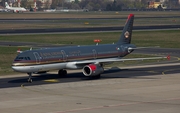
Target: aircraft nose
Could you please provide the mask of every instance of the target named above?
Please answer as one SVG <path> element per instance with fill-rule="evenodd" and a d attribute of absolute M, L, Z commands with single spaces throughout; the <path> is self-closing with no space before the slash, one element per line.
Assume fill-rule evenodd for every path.
<path fill-rule="evenodd" d="M 18 64 L 13 62 L 11 68 L 15 71 L 20 72 L 22 70 L 20 66 L 18 66 Z"/>
<path fill-rule="evenodd" d="M 13 66 L 11 67 L 14 71 L 19 72 L 27 72 L 27 69 L 25 67 L 19 66 Z"/>
<path fill-rule="evenodd" d="M 10 67 L 15 71 L 19 71 L 19 69 L 15 66 Z"/>

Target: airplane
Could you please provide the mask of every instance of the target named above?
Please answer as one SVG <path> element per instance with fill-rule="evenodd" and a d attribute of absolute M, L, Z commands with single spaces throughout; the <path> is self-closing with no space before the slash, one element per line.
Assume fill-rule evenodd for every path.
<path fill-rule="evenodd" d="M 8 10 L 4 8 L 2 8 L 1 10 L 0 8 L 0 12 L 8 12 Z"/>
<path fill-rule="evenodd" d="M 14 14 L 15 13 L 26 12 L 27 10 L 23 7 L 10 7 L 6 1 L 5 4 L 6 7 L 5 8 L 9 10 L 12 10 Z"/>
<path fill-rule="evenodd" d="M 117 43 L 109 44 L 86 45 L 82 46 L 78 46 L 56 47 L 48 48 L 25 50 L 27 51 L 20 51 L 20 52 L 14 60 L 12 64 L 12 69 L 15 71 L 19 72 L 26 73 L 29 75 L 28 82 L 32 83 L 32 74 L 35 73 L 46 72 L 52 70 L 59 70 L 58 75 L 63 77 L 67 75 L 67 73 L 66 69 L 82 69 L 82 73 L 86 76 L 91 77 L 95 77 L 99 78 L 104 71 L 104 70 L 103 66 L 108 63 L 113 62 L 121 61 L 121 62 L 125 61 L 136 60 L 155 59 L 159 59 L 165 58 L 167 57 L 159 57 L 141 58 L 137 58 L 123 59 L 123 57 L 129 54 L 135 50 L 138 49 L 135 45 L 130 43 L 131 42 L 132 30 L 133 28 L 134 14 L 129 14 L 128 18 L 126 21 L 125 26 L 121 35 Z"/>

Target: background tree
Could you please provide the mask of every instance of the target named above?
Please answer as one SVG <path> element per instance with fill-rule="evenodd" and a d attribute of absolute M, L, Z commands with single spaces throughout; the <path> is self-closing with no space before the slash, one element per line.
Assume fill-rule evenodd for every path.
<path fill-rule="evenodd" d="M 58 0 L 58 6 L 64 8 L 62 7 L 66 7 L 64 6 L 65 4 L 65 0 Z"/>
<path fill-rule="evenodd" d="M 84 8 L 88 9 L 89 7 L 89 10 L 93 10 L 97 11 L 98 10 L 102 10 L 106 9 L 107 4 L 108 0 L 83 0 L 80 2 L 80 6 L 83 10 Z"/>
<path fill-rule="evenodd" d="M 5 2 L 9 1 L 7 0 L 2 0 L 0 3 L 0 5 L 5 7 Z"/>
<path fill-rule="evenodd" d="M 108 11 L 112 11 L 112 7 L 110 3 L 108 5 L 107 3 L 106 10 Z"/>
<path fill-rule="evenodd" d="M 74 2 L 72 2 L 71 4 L 70 2 L 70 7 L 67 8 L 72 9 L 77 9 L 75 10 L 80 9 L 81 9 L 78 3 Z"/>
<path fill-rule="evenodd" d="M 50 1 L 49 0 L 45 2 L 44 5 L 44 9 L 49 9 L 50 7 Z"/>
<path fill-rule="evenodd" d="M 59 0 L 52 0 L 51 8 L 54 9 L 58 6 Z"/>
<path fill-rule="evenodd" d="M 142 5 L 140 1 L 139 0 L 135 0 L 134 3 L 134 8 L 137 9 L 141 9 L 142 7 Z"/>
<path fill-rule="evenodd" d="M 163 10 L 162 6 L 160 5 L 156 8 L 159 10 Z"/>
<path fill-rule="evenodd" d="M 21 7 L 29 8 L 28 7 L 28 0 L 22 0 L 21 3 Z"/>
<path fill-rule="evenodd" d="M 79 2 L 79 0 L 75 0 L 75 3 L 78 4 Z"/>
<path fill-rule="evenodd" d="M 179 4 L 177 0 L 170 0 L 165 3 L 167 3 L 167 7 L 173 9 L 178 8 L 180 4 Z"/>
<path fill-rule="evenodd" d="M 115 11 L 117 10 L 116 5 L 117 7 L 117 1 L 115 0 L 114 1 L 112 4 L 112 10 Z"/>
<path fill-rule="evenodd" d="M 144 8 L 147 8 L 148 6 L 148 1 L 146 0 L 141 0 L 141 2 Z"/>
<path fill-rule="evenodd" d="M 122 1 L 115 0 L 112 2 L 106 2 L 106 10 L 109 11 L 121 11 L 122 9 L 123 4 Z"/>
<path fill-rule="evenodd" d="M 92 11 L 93 9 L 94 8 L 90 5 L 88 4 L 82 9 L 89 9 L 87 10 Z"/>
<path fill-rule="evenodd" d="M 38 10 L 41 10 L 43 8 L 41 6 L 43 5 L 41 1 L 36 1 L 36 8 L 37 6 Z"/>

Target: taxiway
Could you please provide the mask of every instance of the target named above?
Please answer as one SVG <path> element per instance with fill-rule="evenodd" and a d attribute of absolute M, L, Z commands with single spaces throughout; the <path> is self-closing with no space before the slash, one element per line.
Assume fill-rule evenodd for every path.
<path fill-rule="evenodd" d="M 31 112 L 38 113 L 85 113 L 100 112 L 107 113 L 111 112 L 116 113 L 132 113 L 163 113 L 167 112 L 176 113 L 180 111 L 180 75 L 179 77 L 180 68 L 179 64 L 170 66 L 161 66 L 133 67 L 118 69 L 108 70 L 103 74 L 101 79 L 88 79 L 83 77 L 81 73 L 77 72 L 69 74 L 67 78 L 59 78 L 54 74 L 48 74 L 41 76 L 34 76 L 34 83 L 26 83 L 27 77 L 22 75 L 16 75 L 7 78 L 1 77 L 0 82 L 0 109 L 1 113 L 33 113 Z"/>

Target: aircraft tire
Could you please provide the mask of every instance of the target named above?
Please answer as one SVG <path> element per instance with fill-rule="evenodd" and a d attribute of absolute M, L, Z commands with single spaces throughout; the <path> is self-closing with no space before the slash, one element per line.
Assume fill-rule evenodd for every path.
<path fill-rule="evenodd" d="M 32 83 L 32 79 L 29 78 L 27 81 L 30 83 Z"/>
<path fill-rule="evenodd" d="M 59 70 L 58 73 L 59 76 L 62 77 L 66 77 L 67 75 L 67 71 L 65 70 Z"/>

